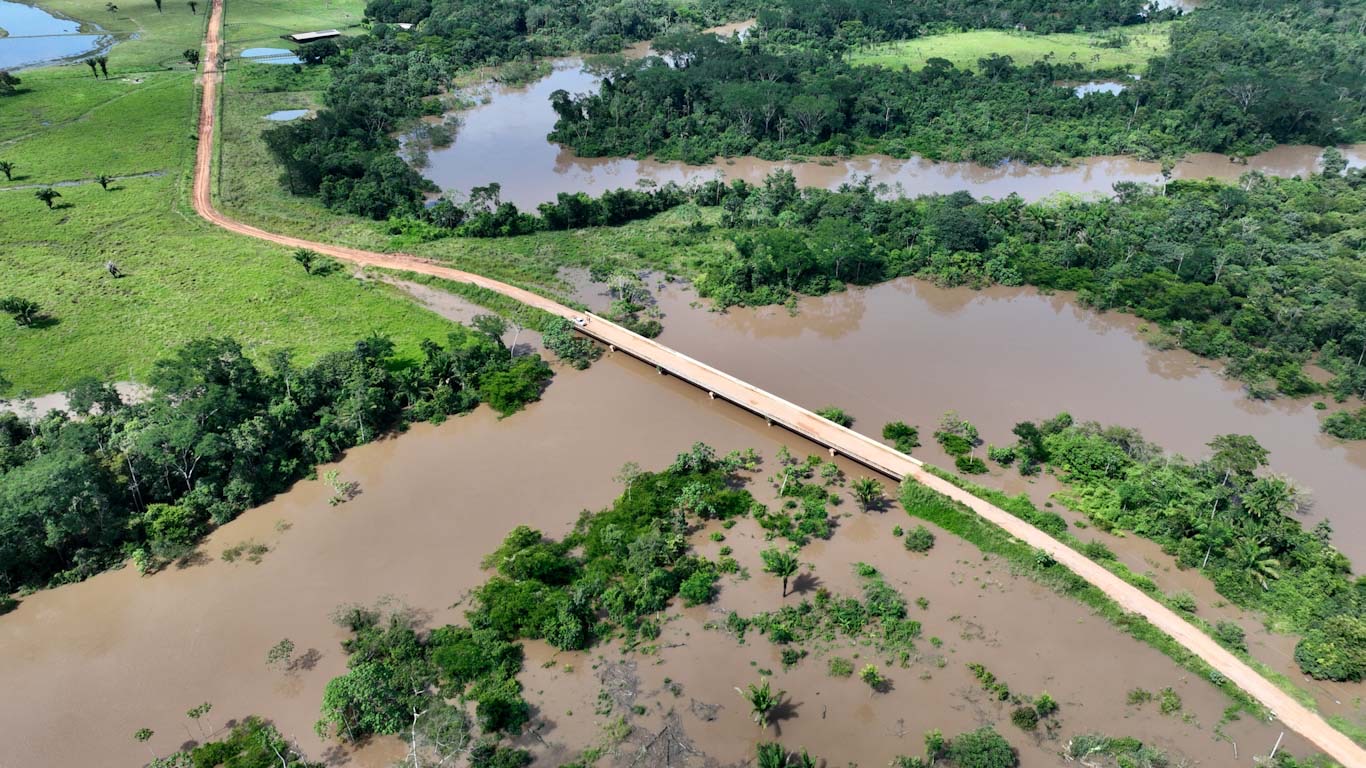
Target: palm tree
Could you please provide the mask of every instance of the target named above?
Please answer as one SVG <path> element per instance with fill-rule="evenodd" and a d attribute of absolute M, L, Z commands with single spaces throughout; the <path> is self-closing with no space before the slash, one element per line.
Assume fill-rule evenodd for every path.
<path fill-rule="evenodd" d="M 108 65 L 108 57 L 103 55 L 95 57 L 95 61 L 107 80 L 109 76 L 107 65 Z"/>
<path fill-rule="evenodd" d="M 852 486 L 852 493 L 861 510 L 865 511 L 880 506 L 883 497 L 883 487 L 875 478 L 865 476 L 855 480 Z"/>
<path fill-rule="evenodd" d="M 0 160 L 0 172 L 3 172 L 7 181 L 13 181 L 12 176 L 15 166 L 13 162 L 11 161 Z"/>
<path fill-rule="evenodd" d="M 57 198 L 61 197 L 61 194 L 51 187 L 45 187 L 35 191 L 35 197 L 43 201 L 50 210 L 54 205 L 53 201 Z"/>
<path fill-rule="evenodd" d="M 107 174 L 100 174 L 94 179 L 104 190 L 108 191 L 108 185 L 114 181 L 114 177 Z"/>
<path fill-rule="evenodd" d="M 195 0 L 191 0 L 187 3 L 190 8 L 193 14 L 197 14 L 197 4 L 198 4 Z"/>
<path fill-rule="evenodd" d="M 780 744 L 768 742 L 757 744 L 756 753 L 756 763 L 759 768 L 787 768 L 787 752 Z"/>
<path fill-rule="evenodd" d="M 155 5 L 159 13 L 163 12 L 162 11 L 162 6 L 163 0 L 154 0 Z"/>
<path fill-rule="evenodd" d="M 750 684 L 743 690 L 737 687 L 735 690 L 751 705 L 751 719 L 761 728 L 766 728 L 769 724 L 769 720 L 773 712 L 780 704 L 785 692 L 780 690 L 776 692 L 772 690 L 769 680 L 765 676 L 758 685 Z"/>
<path fill-rule="evenodd" d="M 97 69 L 98 65 L 94 59 L 92 58 L 84 60 L 84 63 L 90 67 L 92 71 L 92 75 L 98 78 L 98 71 Z"/>
<path fill-rule="evenodd" d="M 797 558 L 792 552 L 773 548 L 761 551 L 761 557 L 763 561 L 763 571 L 782 579 L 782 597 L 786 596 L 789 578 L 797 572 L 799 565 Z"/>
<path fill-rule="evenodd" d="M 1269 581 L 1279 578 L 1281 565 L 1278 559 L 1271 557 L 1272 550 L 1270 546 L 1265 544 L 1265 537 L 1255 537 L 1246 536 L 1237 541 L 1229 554 L 1230 560 L 1244 571 L 1249 581 L 1259 584 L 1265 590 L 1269 589 Z"/>
<path fill-rule="evenodd" d="M 312 275 L 313 266 L 320 255 L 311 250 L 302 248 L 297 250 L 293 253 L 293 257 L 304 269 L 306 274 Z"/>

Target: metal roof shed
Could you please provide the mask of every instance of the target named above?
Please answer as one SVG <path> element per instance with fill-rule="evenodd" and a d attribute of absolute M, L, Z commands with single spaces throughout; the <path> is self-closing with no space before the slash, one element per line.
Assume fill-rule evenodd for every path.
<path fill-rule="evenodd" d="M 340 31 L 333 29 L 319 31 L 295 33 L 283 36 L 284 38 L 296 43 L 307 43 L 340 36 Z"/>

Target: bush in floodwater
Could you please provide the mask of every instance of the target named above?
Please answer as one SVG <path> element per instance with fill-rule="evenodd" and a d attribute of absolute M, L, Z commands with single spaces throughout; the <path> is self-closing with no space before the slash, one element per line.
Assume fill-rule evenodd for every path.
<path fill-rule="evenodd" d="M 827 672 L 832 677 L 849 678 L 853 673 L 854 669 L 854 665 L 852 661 L 848 659 L 840 657 L 832 657 L 828 660 L 827 667 Z"/>
<path fill-rule="evenodd" d="M 955 457 L 955 466 L 958 471 L 967 474 L 973 475 L 986 473 L 988 469 L 987 465 L 980 457 L 959 455 Z"/>
<path fill-rule="evenodd" d="M 1216 623 L 1214 634 L 1216 640 L 1227 647 L 1242 651 L 1246 650 L 1245 632 L 1241 626 L 1233 622 L 1222 620 Z"/>
<path fill-rule="evenodd" d="M 881 674 L 875 665 L 868 664 L 860 671 L 859 676 L 861 680 L 874 690 L 880 690 L 886 686 L 887 678 Z"/>
<path fill-rule="evenodd" d="M 894 421 L 883 426 L 882 437 L 893 442 L 895 448 L 902 453 L 909 453 L 913 449 L 921 445 L 918 436 L 918 429 L 900 421 Z"/>
<path fill-rule="evenodd" d="M 852 426 L 854 422 L 854 418 L 839 407 L 834 406 L 830 406 L 816 411 L 818 415 L 843 427 L 847 428 Z"/>
<path fill-rule="evenodd" d="M 1347 615 L 1329 617 L 1322 626 L 1309 631 L 1295 647 L 1295 657 L 1301 668 L 1314 678 L 1342 681 L 1359 681 L 1366 677 L 1366 620 Z"/>
<path fill-rule="evenodd" d="M 1056 700 L 1052 696 L 1045 692 L 1039 696 L 1034 705 L 1036 711 L 1040 717 L 1048 717 L 1057 711 L 1059 706 Z"/>
<path fill-rule="evenodd" d="M 1198 606 L 1195 597 L 1189 591 L 1181 591 L 1167 596 L 1167 601 L 1171 607 L 1183 613 L 1192 614 L 1196 613 Z"/>
<path fill-rule="evenodd" d="M 1004 466 L 1008 466 L 1013 463 L 1016 457 L 1015 449 L 1008 447 L 998 447 L 990 444 L 987 449 L 988 458 L 992 461 Z"/>
<path fill-rule="evenodd" d="M 1183 708 L 1183 702 L 1179 695 L 1172 688 L 1168 687 L 1161 690 L 1159 697 L 1159 708 L 1162 714 L 1173 714 L 1179 711 Z"/>
<path fill-rule="evenodd" d="M 1011 720 L 1014 725 L 1026 731 L 1032 731 L 1037 729 L 1039 718 L 1037 711 L 1032 707 L 1025 706 L 1015 707 L 1011 714 Z"/>
<path fill-rule="evenodd" d="M 1105 560 L 1115 560 L 1115 554 L 1107 545 L 1100 541 L 1089 541 L 1081 544 L 1080 551 L 1087 557 L 1096 561 Z"/>
<path fill-rule="evenodd" d="M 679 596 L 683 598 L 685 605 L 690 607 L 711 602 L 715 598 L 717 573 L 709 569 L 700 569 L 692 574 L 680 584 Z"/>
<path fill-rule="evenodd" d="M 934 546 L 935 540 L 935 536 L 929 529 L 922 525 L 920 525 L 906 533 L 904 543 L 905 548 L 909 551 L 920 553 L 928 552 Z"/>

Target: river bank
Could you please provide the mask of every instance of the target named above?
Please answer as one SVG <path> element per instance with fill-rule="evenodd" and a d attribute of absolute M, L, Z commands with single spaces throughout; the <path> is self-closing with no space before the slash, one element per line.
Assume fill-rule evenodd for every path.
<path fill-rule="evenodd" d="M 0 27 L 6 34 L 0 36 L 0 70 L 20 71 L 68 62 L 83 56 L 100 53 L 112 47 L 115 39 L 97 25 L 66 17 L 43 7 L 6 0 L 0 0 Z"/>
<path fill-rule="evenodd" d="M 719 158 L 711 165 L 694 165 L 643 158 L 583 158 L 546 138 L 557 120 L 549 96 L 559 89 L 575 94 L 598 89 L 598 79 L 582 58 L 556 59 L 552 73 L 528 85 L 506 86 L 490 82 L 473 90 L 476 107 L 447 114 L 461 122 L 451 145 L 426 151 L 419 170 L 445 192 L 459 199 L 475 186 L 496 182 L 501 185 L 502 198 L 528 211 L 562 193 L 584 192 L 595 196 L 612 189 L 636 187 L 639 183 L 695 183 L 718 177 L 757 183 L 776 170 L 791 169 L 799 185 L 832 189 L 867 177 L 889 187 L 888 194 L 911 196 L 965 190 L 977 197 L 1001 198 L 1015 193 L 1029 202 L 1060 194 L 1109 195 L 1115 182 L 1162 183 L 1161 164 L 1116 156 L 1079 158 L 1070 166 L 1039 166 L 1013 162 L 984 166 L 969 162 L 936 162 L 917 157 L 903 159 L 881 155 L 811 158 L 801 162 L 763 160 L 751 157 Z M 1282 145 L 1240 163 L 1210 152 L 1187 155 L 1173 169 L 1172 178 L 1234 180 L 1249 170 L 1280 176 L 1306 175 L 1318 169 L 1322 147 Z M 1366 166 L 1366 144 L 1341 147 L 1351 166 Z"/>

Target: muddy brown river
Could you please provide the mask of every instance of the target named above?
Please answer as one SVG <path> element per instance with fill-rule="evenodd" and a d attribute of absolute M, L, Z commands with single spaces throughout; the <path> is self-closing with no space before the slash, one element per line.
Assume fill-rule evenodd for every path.
<path fill-rule="evenodd" d="M 603 506 L 619 491 L 610 479 L 626 460 L 658 468 L 696 439 L 723 450 L 755 446 L 770 460 L 781 444 L 804 456 L 810 445 L 629 359 L 615 355 L 586 372 L 562 371 L 540 404 L 500 422 L 487 410 L 353 450 L 337 467 L 344 479 L 360 483 L 360 497 L 331 508 L 323 484 L 308 481 L 213 533 L 196 563 L 143 578 L 130 568 L 27 597 L 15 612 L 0 618 L 0 719 L 9 738 L 0 741 L 0 766 L 140 765 L 149 754 L 130 737 L 141 726 L 156 730 L 148 747 L 161 756 L 203 736 L 183 713 L 201 702 L 212 702 L 206 734 L 254 712 L 271 719 L 312 757 L 360 767 L 387 765 L 403 751 L 393 739 L 379 739 L 353 753 L 319 740 L 312 731 L 326 680 L 344 670 L 340 631 L 327 618 L 338 604 L 385 599 L 415 608 L 429 626 L 460 618 L 459 598 L 482 578 L 477 562 L 516 524 L 534 525 L 556 536 L 568 531 L 581 509 Z M 611 646 L 588 653 L 559 653 L 532 643 L 524 679 L 535 713 L 534 732 L 520 741 L 550 765 L 602 741 L 604 722 L 621 715 L 633 727 L 626 743 L 609 752 L 610 765 L 672 721 L 697 748 L 725 764 L 748 758 L 756 741 L 779 738 L 789 747 L 805 746 L 833 764 L 885 765 L 896 753 L 919 754 L 923 730 L 938 727 L 951 734 L 992 722 L 1020 749 L 1025 766 L 1060 765 L 1057 752 L 1068 737 L 1089 730 L 1134 736 L 1207 765 L 1251 765 L 1251 755 L 1268 753 L 1282 728 L 1246 717 L 1219 725 L 1227 701 L 1219 691 L 1065 599 L 1009 573 L 1002 564 L 943 532 L 928 556 L 910 556 L 889 529 L 908 520 L 897 510 L 864 515 L 845 502 L 833 540 L 808 545 L 800 558 L 815 567 L 801 587 L 848 592 L 857 586 L 849 565 L 858 559 L 876 564 L 909 601 L 924 595 L 929 607 L 910 610 L 925 626 L 919 654 L 907 667 L 883 666 L 892 690 L 875 694 L 856 679 L 830 678 L 820 652 L 783 672 L 776 648 L 754 633 L 745 644 L 702 625 L 732 609 L 749 613 L 778 605 L 778 582 L 760 571 L 757 553 L 763 534 L 749 518 L 726 534 L 751 579 L 727 578 L 717 605 L 686 610 L 667 624 L 656 655 L 626 654 Z M 1019 693 L 1049 692 L 1063 704 L 1056 738 L 1026 735 L 1009 724 L 1007 707 L 984 696 L 965 667 L 981 662 Z M 774 729 L 755 729 L 733 687 L 757 680 L 767 668 L 790 702 Z M 1127 690 L 1170 687 L 1184 700 L 1175 717 L 1125 703 Z M 314 661 L 290 674 L 266 666 L 266 650 L 286 636 Z M 245 540 L 270 546 L 260 563 L 221 561 L 220 551 Z M 597 715 L 598 691 L 608 684 L 631 702 Z M 879 661 L 864 648 L 830 649 L 864 664 Z M 1281 747 L 1306 755 L 1309 747 L 1289 733 Z M 773 495 L 760 474 L 750 487 L 763 500 Z M 712 557 L 720 546 L 701 533 L 698 548 Z"/>
<path fill-rule="evenodd" d="M 428 150 L 423 174 L 458 199 L 473 187 L 497 181 L 502 187 L 502 199 L 529 210 L 561 193 L 586 192 L 594 196 L 611 189 L 635 187 L 639 182 L 699 182 L 719 176 L 759 183 L 776 169 L 791 168 L 801 186 L 833 188 L 869 176 L 876 182 L 887 184 L 895 194 L 915 195 L 966 190 L 978 197 L 1001 198 L 1015 193 L 1030 201 L 1060 193 L 1108 195 L 1119 181 L 1161 182 L 1160 164 L 1126 157 L 1103 156 L 1080 159 L 1070 166 L 1047 167 L 1008 162 L 989 167 L 967 162 L 936 162 L 920 158 L 901 159 L 879 155 L 819 159 L 801 163 L 765 161 L 753 158 L 719 158 L 715 164 L 702 166 L 635 158 L 584 158 L 546 138 L 557 119 L 548 98 L 557 89 L 579 94 L 597 89 L 597 80 L 580 59 L 561 59 L 550 75 L 527 86 L 484 85 L 479 91 L 486 103 L 457 113 L 462 122 L 450 147 Z M 1317 170 L 1321 147 L 1283 145 L 1249 159 L 1247 165 L 1232 163 L 1226 156 L 1207 153 L 1188 155 L 1174 168 L 1173 178 L 1234 178 L 1251 169 L 1282 176 L 1303 175 Z M 1366 144 L 1341 148 L 1352 166 L 1366 165 Z"/>
<path fill-rule="evenodd" d="M 1270 451 L 1271 468 L 1310 491 L 1313 503 L 1301 521 L 1307 527 L 1324 518 L 1333 524 L 1336 545 L 1362 570 L 1366 555 L 1366 442 L 1337 440 L 1318 431 L 1323 412 L 1313 410 L 1311 399 L 1255 401 L 1244 396 L 1241 384 L 1222 376 L 1220 364 L 1182 351 L 1158 351 L 1142 338 L 1143 321 L 1120 313 L 1100 313 L 1078 306 L 1068 294 L 1042 295 L 1032 288 L 946 289 L 911 278 L 800 301 L 795 315 L 782 307 L 707 312 L 696 305 L 697 295 L 683 285 L 655 283 L 658 302 L 665 315 L 662 342 L 792 401 L 815 408 L 838 404 L 857 418 L 855 429 L 877 436 L 883 424 L 899 419 L 920 427 L 923 444 L 916 455 L 942 467 L 953 463 L 930 437 L 941 415 L 952 408 L 977 425 L 987 443 L 1012 444 L 1011 426 L 1022 420 L 1046 418 L 1064 410 L 1078 419 L 1140 428 L 1147 439 L 1194 460 L 1207 456 L 1206 442 L 1221 433 L 1251 434 Z M 581 300 L 601 308 L 608 300 L 578 272 L 568 276 Z M 992 478 L 1009 492 L 1030 488 L 1017 472 L 996 468 Z"/>

